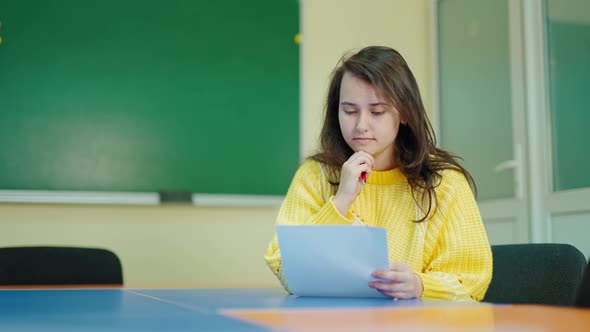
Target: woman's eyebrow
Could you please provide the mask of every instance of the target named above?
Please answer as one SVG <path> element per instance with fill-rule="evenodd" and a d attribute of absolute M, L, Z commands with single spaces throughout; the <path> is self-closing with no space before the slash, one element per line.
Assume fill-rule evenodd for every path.
<path fill-rule="evenodd" d="M 344 101 L 339 104 L 341 105 L 356 106 L 357 106 L 356 104 L 351 102 Z"/>
<path fill-rule="evenodd" d="M 376 102 L 374 103 L 370 103 L 369 105 L 370 107 L 381 106 L 389 106 L 389 104 L 384 102 Z M 357 104 L 350 102 L 344 101 L 340 103 L 340 105 L 357 106 Z"/>

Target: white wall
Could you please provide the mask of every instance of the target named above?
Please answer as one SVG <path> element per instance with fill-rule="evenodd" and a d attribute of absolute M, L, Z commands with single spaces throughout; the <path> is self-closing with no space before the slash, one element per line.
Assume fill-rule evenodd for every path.
<path fill-rule="evenodd" d="M 321 129 L 324 101 L 330 75 L 340 58 L 349 50 L 371 45 L 385 45 L 397 49 L 407 61 L 418 82 L 427 110 L 431 109 L 430 85 L 431 41 L 430 31 L 431 27 L 431 0 L 301 0 L 303 14 L 302 19 L 303 46 L 302 51 L 303 70 L 302 72 L 303 140 L 302 144 L 304 155 L 310 155 L 317 147 L 317 139 Z"/>

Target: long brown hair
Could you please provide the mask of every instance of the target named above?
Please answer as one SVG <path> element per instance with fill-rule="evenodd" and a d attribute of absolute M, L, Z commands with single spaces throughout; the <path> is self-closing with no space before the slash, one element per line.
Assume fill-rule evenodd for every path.
<path fill-rule="evenodd" d="M 401 125 L 394 143 L 394 160 L 408 180 L 414 199 L 418 204 L 417 196 L 421 197 L 419 205 L 424 213 L 424 217 L 416 222 L 425 221 L 433 212 L 433 203 L 436 199 L 435 189 L 440 183 L 441 171 L 447 169 L 455 169 L 463 174 L 476 191 L 475 183 L 470 173 L 457 162 L 458 157 L 444 150 L 437 148 L 435 135 L 427 116 L 415 78 L 403 57 L 394 49 L 381 46 L 369 46 L 350 56 L 342 58 L 333 72 L 327 96 L 324 122 L 320 137 L 321 143 L 319 152 L 309 158 L 327 165 L 330 171 L 330 183 L 335 186 L 339 186 L 339 178 L 342 165 L 354 152 L 347 144 L 341 132 L 338 118 L 341 80 L 347 72 L 365 81 L 374 87 L 378 95 L 392 102 L 406 123 Z M 426 210 L 422 207 L 428 205 Z"/>

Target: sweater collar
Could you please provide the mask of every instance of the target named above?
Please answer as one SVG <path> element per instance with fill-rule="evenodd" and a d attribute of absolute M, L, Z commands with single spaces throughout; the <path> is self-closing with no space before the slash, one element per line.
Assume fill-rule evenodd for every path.
<path fill-rule="evenodd" d="M 390 185 L 408 180 L 402 172 L 400 167 L 391 170 L 381 171 L 372 171 L 367 178 L 366 183 L 376 185 Z"/>

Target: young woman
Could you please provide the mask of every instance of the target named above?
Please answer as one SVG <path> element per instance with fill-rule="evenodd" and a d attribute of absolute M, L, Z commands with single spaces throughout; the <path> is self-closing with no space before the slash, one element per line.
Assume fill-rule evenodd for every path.
<path fill-rule="evenodd" d="M 394 298 L 434 298 L 452 300 L 482 300 L 492 277 L 492 257 L 489 243 L 470 184 L 474 180 L 450 153 L 436 147 L 434 133 L 427 117 L 416 81 L 406 62 L 397 51 L 386 47 L 367 47 L 340 62 L 334 71 L 328 92 L 325 117 L 321 135 L 321 151 L 308 159 L 297 171 L 278 215 L 277 224 L 360 224 L 386 228 L 390 269 L 373 272 L 376 280 L 366 285 Z M 280 249 L 275 234 L 264 256 L 267 263 L 288 291 L 288 286 L 282 273 Z"/>

